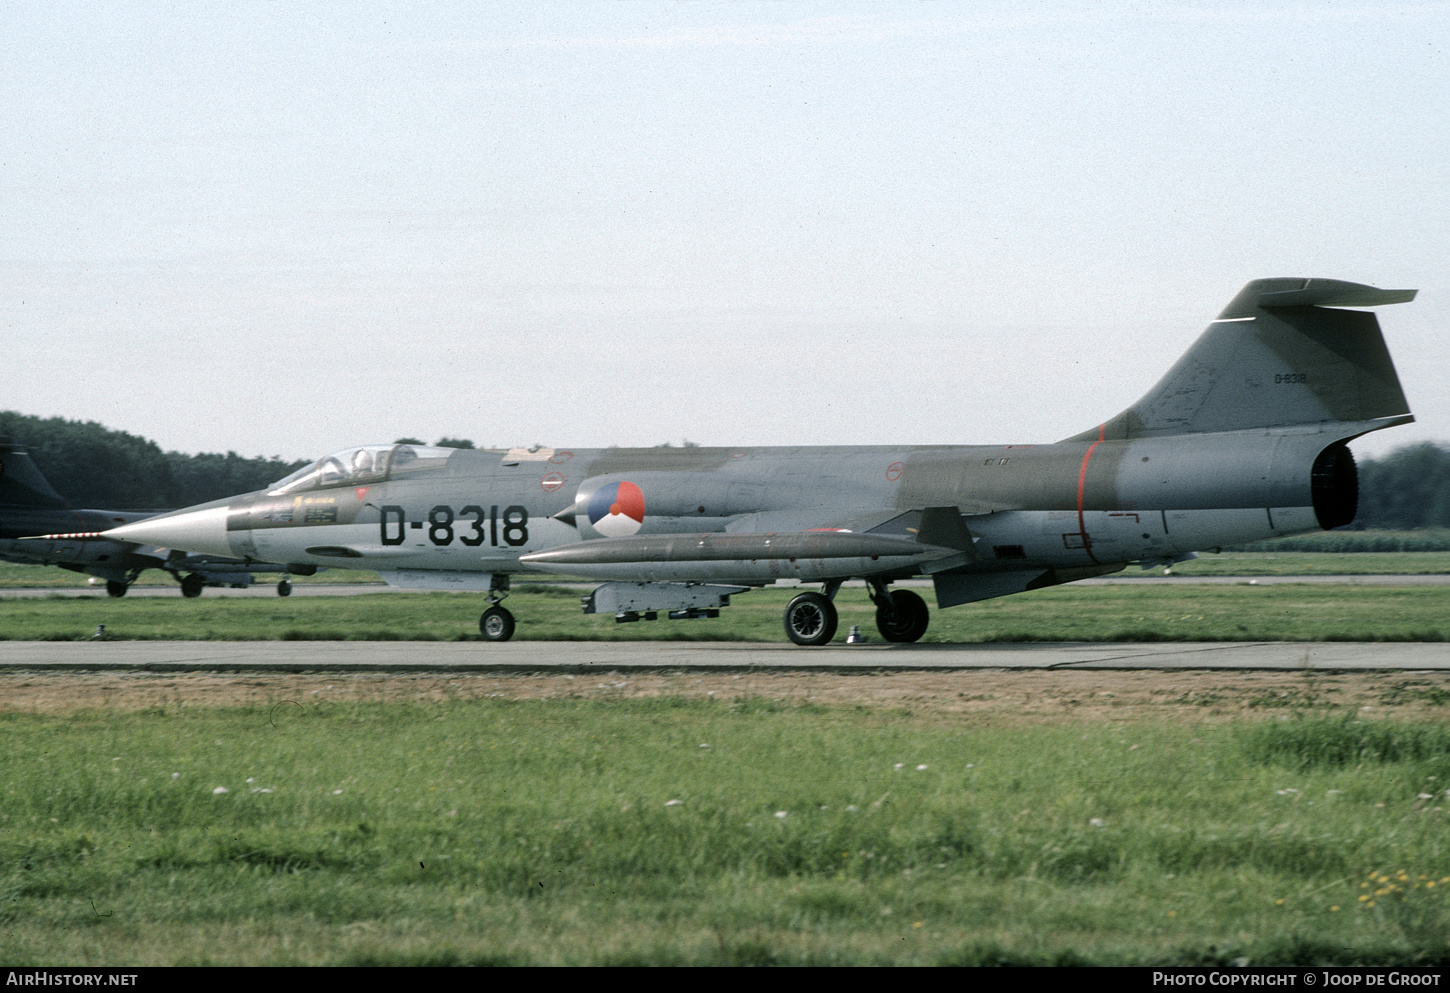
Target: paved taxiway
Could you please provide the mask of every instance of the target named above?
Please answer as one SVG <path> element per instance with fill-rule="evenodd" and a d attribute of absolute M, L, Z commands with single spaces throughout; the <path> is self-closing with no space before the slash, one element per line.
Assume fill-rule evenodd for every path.
<path fill-rule="evenodd" d="M 433 672 L 746 671 L 817 671 L 869 673 L 883 671 L 1006 669 L 1368 671 L 1450 671 L 1450 643 L 1271 643 L 912 645 L 873 644 L 805 649 L 784 645 L 741 643 L 621 642 L 515 642 L 497 645 L 474 642 L 11 642 L 0 642 L 0 670 L 43 672 Z"/>

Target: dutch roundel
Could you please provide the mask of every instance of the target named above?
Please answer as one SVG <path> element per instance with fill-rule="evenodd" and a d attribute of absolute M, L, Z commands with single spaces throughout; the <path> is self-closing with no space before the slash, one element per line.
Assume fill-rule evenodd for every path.
<path fill-rule="evenodd" d="M 645 498 L 639 487 L 627 480 L 606 485 L 594 493 L 589 502 L 588 517 L 591 524 L 599 533 L 609 537 L 622 537 L 635 534 L 642 525 L 645 513 Z"/>

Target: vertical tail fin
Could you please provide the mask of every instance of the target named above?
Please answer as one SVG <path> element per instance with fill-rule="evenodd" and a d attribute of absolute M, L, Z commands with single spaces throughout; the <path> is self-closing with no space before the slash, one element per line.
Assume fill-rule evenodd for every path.
<path fill-rule="evenodd" d="M 1327 279 L 1276 278 L 1250 281 L 1152 391 L 1104 425 L 1066 440 L 1127 439 L 1339 422 L 1361 425 L 1352 434 L 1413 420 L 1374 313 L 1340 309 L 1408 302 L 1415 297 L 1415 290 L 1382 290 L 1363 285 Z"/>
<path fill-rule="evenodd" d="M 39 470 L 24 447 L 15 445 L 9 437 L 0 436 L 0 504 L 5 504 L 32 508 L 63 509 L 69 505 L 52 487 Z"/>

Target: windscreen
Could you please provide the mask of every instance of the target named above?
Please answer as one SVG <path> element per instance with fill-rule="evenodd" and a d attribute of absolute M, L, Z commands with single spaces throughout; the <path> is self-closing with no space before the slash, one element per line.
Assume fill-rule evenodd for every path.
<path fill-rule="evenodd" d="M 273 484 L 269 489 L 269 495 L 280 495 L 315 489 L 347 485 L 367 485 L 384 481 L 390 476 L 407 475 L 427 468 L 442 467 L 454 449 L 412 445 L 372 445 L 348 449 L 325 457 Z"/>

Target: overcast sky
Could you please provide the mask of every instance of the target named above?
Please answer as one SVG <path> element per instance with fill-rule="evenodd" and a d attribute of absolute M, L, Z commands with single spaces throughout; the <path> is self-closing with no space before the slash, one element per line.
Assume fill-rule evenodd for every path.
<path fill-rule="evenodd" d="M 1444 3 L 481 4 L 0 3 L 0 335 L 7 374 L 0 408 L 90 420 L 151 438 L 167 449 L 308 457 L 360 443 L 452 435 L 491 445 L 830 444 L 1048 442 L 1098 424 L 1149 388 L 1249 278 L 1308 275 L 1422 290 L 1418 301 L 1379 312 L 1417 422 L 1358 442 L 1361 455 L 1450 434 L 1450 6 Z"/>

